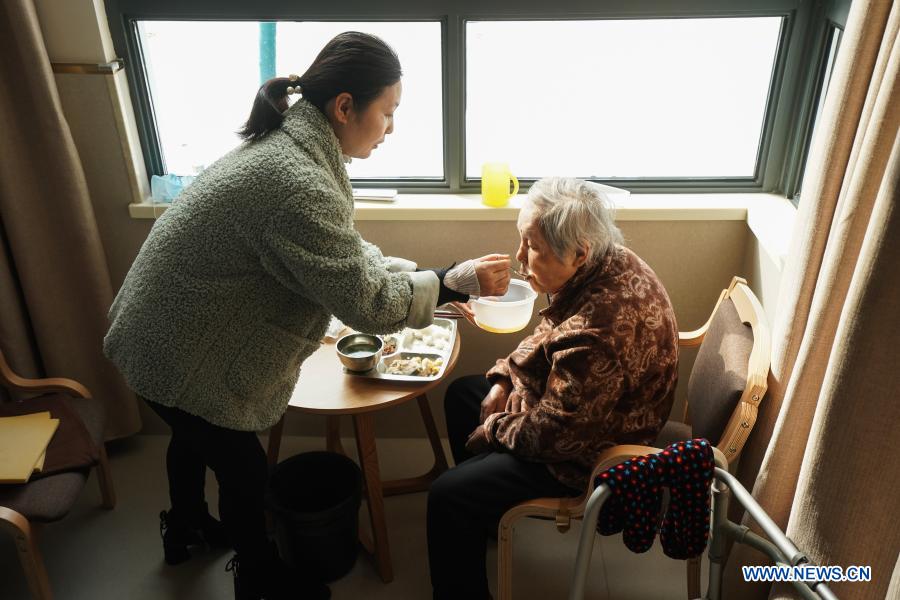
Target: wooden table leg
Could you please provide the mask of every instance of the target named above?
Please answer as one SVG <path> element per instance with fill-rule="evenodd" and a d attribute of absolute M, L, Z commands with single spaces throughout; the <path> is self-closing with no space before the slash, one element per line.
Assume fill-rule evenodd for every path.
<path fill-rule="evenodd" d="M 326 450 L 344 455 L 347 455 L 342 445 L 340 434 L 340 416 L 326 416 Z"/>
<path fill-rule="evenodd" d="M 367 493 L 367 502 L 373 536 L 374 557 L 377 569 L 382 580 L 387 583 L 393 580 L 393 573 L 390 555 L 385 518 L 383 495 L 374 432 L 374 416 L 369 413 L 361 413 L 353 416 L 358 451 Z"/>
<path fill-rule="evenodd" d="M 426 395 L 422 394 L 417 399 L 422 418 L 434 455 L 434 463 L 431 469 L 426 473 L 417 477 L 386 481 L 383 485 L 384 495 L 388 496 L 425 491 L 429 488 L 431 482 L 448 469 L 448 464 Z"/>
<path fill-rule="evenodd" d="M 433 473 L 435 478 L 448 469 L 448 464 L 442 443 L 435 424 L 428 400 L 427 395 L 423 394 L 417 398 L 417 400 L 429 440 L 431 444 L 435 460 L 431 473 Z"/>
<path fill-rule="evenodd" d="M 268 439 L 267 461 L 270 467 L 274 466 L 278 461 L 283 431 L 284 423 L 286 415 L 282 415 L 281 419 L 274 425 L 270 429 Z"/>

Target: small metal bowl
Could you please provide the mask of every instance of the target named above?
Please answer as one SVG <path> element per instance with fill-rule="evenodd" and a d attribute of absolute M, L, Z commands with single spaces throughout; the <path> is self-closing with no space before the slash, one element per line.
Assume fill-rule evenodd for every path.
<path fill-rule="evenodd" d="M 336 350 L 341 363 L 349 370 L 357 372 L 366 372 L 376 367 L 381 357 L 383 345 L 383 341 L 378 337 L 374 335 L 358 333 L 352 333 L 339 338 L 336 344 Z"/>

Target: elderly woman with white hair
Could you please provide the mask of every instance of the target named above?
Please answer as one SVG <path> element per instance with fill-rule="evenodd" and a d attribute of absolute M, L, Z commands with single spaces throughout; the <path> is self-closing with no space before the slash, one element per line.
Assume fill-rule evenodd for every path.
<path fill-rule="evenodd" d="M 435 599 L 490 599 L 485 566 L 486 540 L 504 512 L 521 501 L 547 496 L 576 496 L 583 491 L 596 457 L 604 449 L 617 444 L 650 444 L 655 440 L 672 406 L 677 376 L 678 333 L 674 313 L 666 290 L 650 266 L 625 246 L 600 186 L 571 178 L 546 178 L 533 184 L 516 223 L 522 240 L 516 255 L 533 290 L 549 294 L 550 302 L 533 334 L 525 338 L 509 356 L 501 359 L 484 375 L 463 377 L 450 384 L 444 401 L 451 447 L 457 466 L 436 479 L 430 490 L 427 517 L 429 560 Z"/>

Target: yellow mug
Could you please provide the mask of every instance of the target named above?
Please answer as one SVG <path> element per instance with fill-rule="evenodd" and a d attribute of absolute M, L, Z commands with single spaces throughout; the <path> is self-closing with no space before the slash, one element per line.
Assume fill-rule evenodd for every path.
<path fill-rule="evenodd" d="M 482 165 L 481 191 L 484 204 L 493 207 L 501 207 L 506 206 L 510 198 L 518 193 L 519 183 L 517 179 L 510 171 L 508 164 L 497 162 L 489 162 Z M 510 193 L 510 181 L 513 187 Z"/>

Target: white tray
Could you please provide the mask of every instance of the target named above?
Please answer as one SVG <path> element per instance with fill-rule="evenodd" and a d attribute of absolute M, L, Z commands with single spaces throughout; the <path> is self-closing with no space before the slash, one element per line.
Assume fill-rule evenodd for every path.
<path fill-rule="evenodd" d="M 344 369 L 345 373 L 355 376 L 393 381 L 426 382 L 437 380 L 443 376 L 456 341 L 457 331 L 456 321 L 452 319 L 435 318 L 431 327 L 440 327 L 448 332 L 448 343 L 445 349 L 431 349 L 427 352 L 422 346 L 422 341 L 415 339 L 415 333 L 422 330 L 405 329 L 399 333 L 379 336 L 383 338 L 398 338 L 398 347 L 395 353 L 381 357 L 375 368 L 365 372 L 356 372 Z M 408 359 L 417 356 L 434 359 L 443 358 L 443 363 L 437 373 L 431 376 L 399 375 L 386 372 L 388 365 L 396 359 Z"/>

